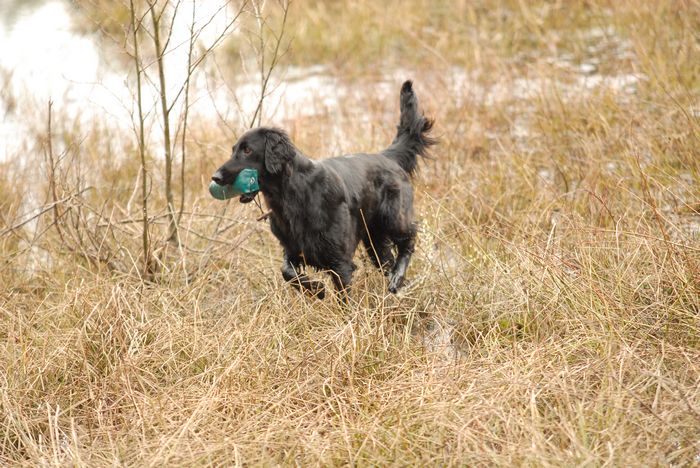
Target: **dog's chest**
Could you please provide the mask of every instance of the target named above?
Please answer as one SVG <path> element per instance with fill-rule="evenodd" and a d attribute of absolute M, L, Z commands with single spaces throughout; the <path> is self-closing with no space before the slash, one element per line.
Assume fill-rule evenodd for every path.
<path fill-rule="evenodd" d="M 324 223 L 320 218 L 312 219 L 306 214 L 301 214 L 288 219 L 273 214 L 270 219 L 272 232 L 278 239 L 287 253 L 303 258 L 306 264 L 314 267 L 323 268 L 328 267 L 327 257 L 332 256 L 332 247 L 328 241 L 329 235 L 333 230 L 332 223 Z"/>

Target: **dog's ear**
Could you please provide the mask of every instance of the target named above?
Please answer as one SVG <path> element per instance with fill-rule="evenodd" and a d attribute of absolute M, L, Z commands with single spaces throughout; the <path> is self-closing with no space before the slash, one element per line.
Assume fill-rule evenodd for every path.
<path fill-rule="evenodd" d="M 277 129 L 268 129 L 265 135 L 265 149 L 264 162 L 266 170 L 272 174 L 276 174 L 280 173 L 288 162 L 292 161 L 296 153 L 294 146 L 288 136 L 284 131 Z"/>

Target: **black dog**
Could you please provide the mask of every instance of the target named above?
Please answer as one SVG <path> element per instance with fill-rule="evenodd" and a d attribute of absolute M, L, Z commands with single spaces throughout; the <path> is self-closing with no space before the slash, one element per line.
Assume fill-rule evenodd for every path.
<path fill-rule="evenodd" d="M 242 169 L 249 168 L 258 170 L 260 188 L 271 211 L 270 220 L 271 229 L 284 248 L 282 273 L 285 280 L 322 298 L 324 294 L 322 282 L 309 279 L 301 270 L 304 265 L 329 271 L 338 290 L 346 290 L 350 284 L 355 267 L 353 257 L 358 244 L 362 241 L 373 263 L 390 277 L 388 290 L 394 294 L 401 287 L 414 248 L 416 232 L 413 215 L 413 191 L 410 178 L 416 169 L 418 155 L 425 156 L 428 148 L 436 142 L 428 134 L 434 124 L 420 112 L 411 81 L 406 81 L 402 86 L 400 98 L 401 115 L 396 137 L 388 148 L 377 154 L 356 154 L 315 161 L 308 159 L 292 143 L 286 133 L 278 129 L 261 127 L 245 133 L 233 147 L 231 158 L 213 174 L 212 180 L 221 185 L 232 183 Z M 256 194 L 241 196 L 240 202 L 250 202 Z M 392 251 L 392 245 L 398 250 L 396 260 Z"/>

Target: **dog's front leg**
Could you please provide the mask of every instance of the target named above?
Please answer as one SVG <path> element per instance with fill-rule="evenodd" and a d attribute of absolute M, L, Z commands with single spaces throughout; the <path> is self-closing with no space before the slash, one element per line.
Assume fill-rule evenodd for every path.
<path fill-rule="evenodd" d="M 325 296 L 325 289 L 322 282 L 309 279 L 307 275 L 299 272 L 300 261 L 298 260 L 293 261 L 287 254 L 285 254 L 281 271 L 284 279 L 297 289 L 306 291 L 322 300 Z"/>
<path fill-rule="evenodd" d="M 348 301 L 353 272 L 357 267 L 351 262 L 347 263 L 343 263 L 331 269 L 330 274 L 334 285 L 339 294 L 341 299 L 346 304 Z"/>

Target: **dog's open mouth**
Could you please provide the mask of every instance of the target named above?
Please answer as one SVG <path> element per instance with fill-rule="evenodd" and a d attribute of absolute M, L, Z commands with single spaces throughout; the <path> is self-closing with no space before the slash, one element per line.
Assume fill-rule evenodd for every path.
<path fill-rule="evenodd" d="M 258 190 L 253 192 L 247 193 L 246 194 L 242 194 L 239 199 L 240 203 L 249 203 L 254 200 L 255 196 L 258 194 Z"/>

